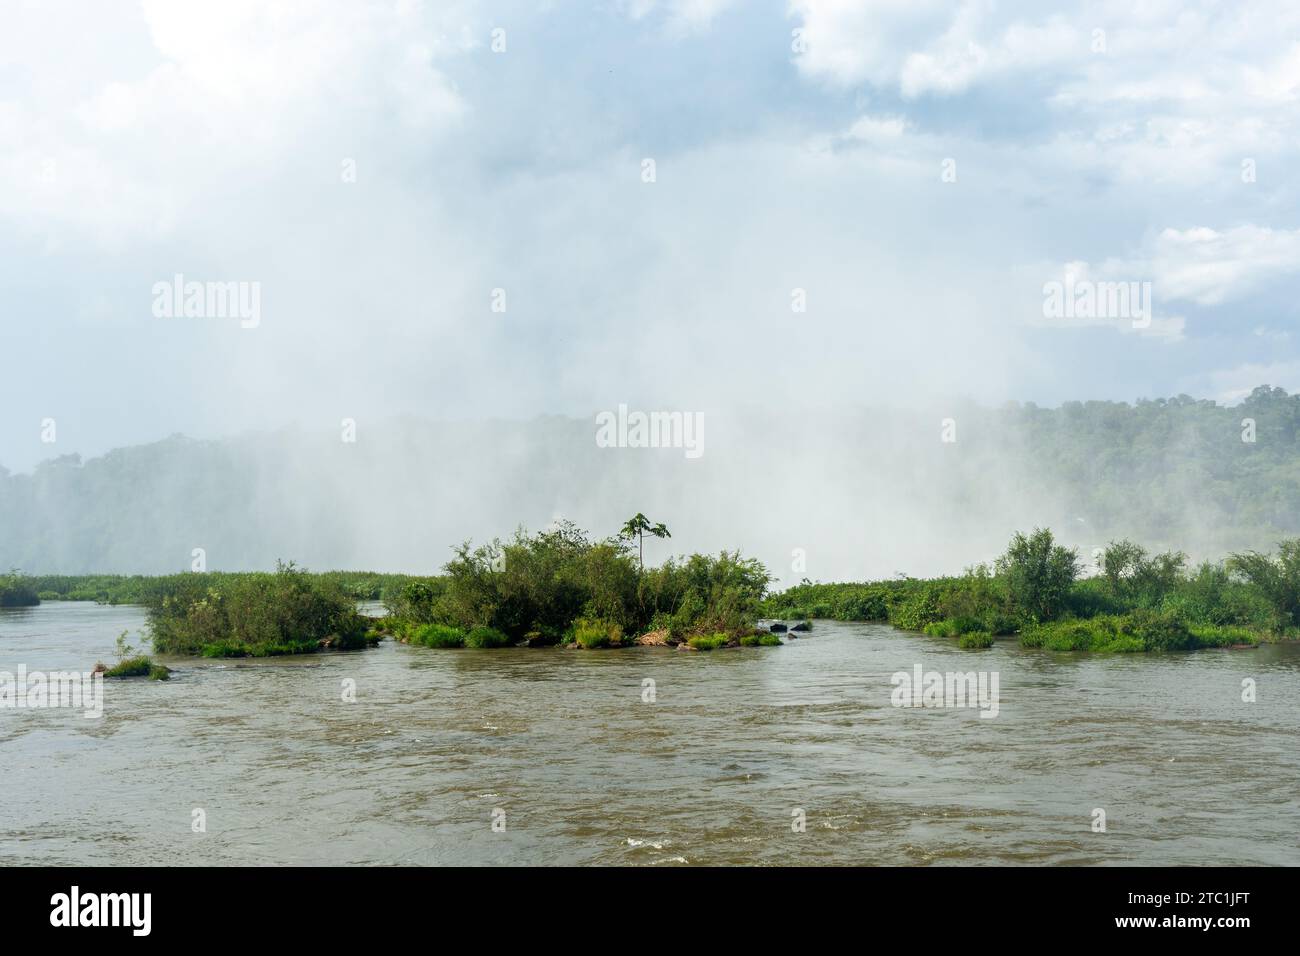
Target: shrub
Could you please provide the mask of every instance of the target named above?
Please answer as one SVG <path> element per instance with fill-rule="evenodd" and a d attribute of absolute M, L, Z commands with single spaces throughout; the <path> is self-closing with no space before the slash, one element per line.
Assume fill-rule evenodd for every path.
<path fill-rule="evenodd" d="M 385 598 L 385 603 L 391 616 L 400 619 L 421 623 L 432 623 L 436 618 L 439 604 L 447 589 L 447 580 L 443 578 L 422 578 L 408 581 L 393 589 Z"/>
<path fill-rule="evenodd" d="M 160 580 L 146 595 L 154 648 L 163 654 L 221 656 L 261 656 L 312 652 L 325 643 L 344 650 L 366 646 L 367 619 L 357 613 L 353 599 L 332 580 L 313 576 L 291 564 L 279 563 L 275 574 L 178 575 Z"/>
<path fill-rule="evenodd" d="M 1111 542 L 1102 555 L 1102 573 L 1113 598 L 1129 607 L 1155 607 L 1178 586 L 1187 557 L 1183 552 L 1168 552 L 1150 557 L 1144 548 L 1128 540 Z"/>
<path fill-rule="evenodd" d="M 491 627 L 482 626 L 471 629 L 464 637 L 464 646 L 472 648 L 499 648 L 511 645 L 511 639 L 504 633 Z"/>
<path fill-rule="evenodd" d="M 608 621 L 581 618 L 573 623 L 568 635 L 570 640 L 587 649 L 603 648 L 621 644 L 622 638 L 622 628 L 616 623 Z"/>
<path fill-rule="evenodd" d="M 42 600 L 32 580 L 20 574 L 19 570 L 13 569 L 6 575 L 0 575 L 0 607 L 16 607 L 35 606 L 40 604 Z"/>
<path fill-rule="evenodd" d="M 924 633 L 932 636 L 951 637 L 985 631 L 986 629 L 983 621 L 979 618 L 967 615 L 962 615 L 925 625 Z"/>
<path fill-rule="evenodd" d="M 1198 646 L 1195 638 L 1185 623 L 1173 614 L 1140 609 L 1127 615 L 1101 615 L 1087 620 L 1069 619 L 1036 625 L 1022 633 L 1021 645 L 1059 651 L 1126 652 L 1182 650 Z"/>
<path fill-rule="evenodd" d="M 1145 650 L 1186 650 L 1195 646 L 1195 641 L 1186 624 L 1178 617 L 1171 613 L 1161 613 L 1143 609 L 1139 609 L 1131 613 L 1125 623 L 1125 630 L 1140 639 Z"/>
<path fill-rule="evenodd" d="M 116 640 L 118 662 L 114 667 L 105 669 L 103 674 L 107 678 L 120 678 L 145 677 L 151 680 L 168 680 L 171 672 L 167 667 L 156 664 L 146 655 L 136 653 L 136 649 L 128 641 L 128 631 L 123 631 Z"/>
<path fill-rule="evenodd" d="M 204 658 L 225 658 L 287 656 L 317 652 L 320 648 L 319 642 L 311 640 L 289 641 L 277 641 L 252 643 L 231 639 L 212 641 L 203 646 L 200 652 Z"/>
<path fill-rule="evenodd" d="M 747 647 L 760 646 L 782 646 L 783 643 L 777 634 L 769 633 L 757 633 L 742 636 L 740 639 L 740 644 Z"/>
<path fill-rule="evenodd" d="M 1069 619 L 1031 626 L 1022 632 L 1021 643 L 1027 647 L 1040 647 L 1055 651 L 1137 652 L 1145 650 L 1140 638 L 1123 630 L 1123 617 L 1106 615 L 1088 620 Z"/>
<path fill-rule="evenodd" d="M 962 648 L 975 649 L 982 649 L 991 647 L 994 643 L 994 637 L 991 633 L 980 631 L 972 631 L 961 634 L 958 640 L 958 646 Z"/>
<path fill-rule="evenodd" d="M 1232 554 L 1227 563 L 1229 569 L 1242 577 L 1257 589 L 1269 603 L 1284 626 L 1300 624 L 1300 537 L 1279 542 L 1277 557 L 1252 552 Z"/>
<path fill-rule="evenodd" d="M 432 648 L 460 648 L 466 645 L 466 634 L 461 629 L 441 624 L 431 623 L 416 627 L 410 634 L 409 643 Z"/>
<path fill-rule="evenodd" d="M 1259 635 L 1249 629 L 1237 626 L 1195 625 L 1189 625 L 1196 647 L 1221 647 L 1241 644 L 1254 645 L 1259 643 Z"/>
<path fill-rule="evenodd" d="M 1079 571 L 1076 551 L 1055 545 L 1051 530 L 1037 528 L 1029 535 L 1015 533 L 1006 552 L 997 562 L 998 573 L 1004 579 L 1011 604 L 1033 621 L 1045 621 L 1053 619 L 1065 609 L 1072 585 Z"/>
<path fill-rule="evenodd" d="M 1263 629 L 1278 629 L 1283 624 L 1278 613 L 1265 595 L 1248 583 L 1234 580 L 1229 570 L 1222 564 L 1204 562 L 1189 576 L 1185 578 L 1174 592 L 1165 598 L 1161 608 L 1177 613 L 1191 623 L 1220 626 L 1237 625 Z"/>
<path fill-rule="evenodd" d="M 1066 613 L 1079 618 L 1089 618 L 1102 614 L 1121 614 L 1130 609 L 1127 605 L 1116 597 L 1105 577 L 1094 577 L 1076 581 L 1072 588 L 1066 603 Z"/>
<path fill-rule="evenodd" d="M 105 678 L 120 678 L 148 676 L 153 666 L 149 657 L 141 655 L 124 659 L 104 672 Z"/>
<path fill-rule="evenodd" d="M 943 616 L 940 606 L 940 587 L 925 582 L 925 586 L 915 588 L 890 608 L 889 621 L 895 626 L 903 630 L 920 631 L 930 624 L 937 623 Z"/>
<path fill-rule="evenodd" d="M 699 635 L 689 638 L 687 643 L 698 650 L 709 651 L 724 647 L 728 644 L 731 639 L 727 634 L 720 633 L 716 633 L 708 636 L 703 635 Z"/>

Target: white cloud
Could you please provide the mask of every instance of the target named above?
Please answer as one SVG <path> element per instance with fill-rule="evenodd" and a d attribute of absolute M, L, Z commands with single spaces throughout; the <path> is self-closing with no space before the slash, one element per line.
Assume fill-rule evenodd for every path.
<path fill-rule="evenodd" d="M 809 49 L 796 61 L 805 75 L 840 85 L 863 83 L 898 86 L 906 95 L 961 92 L 980 79 L 1002 73 L 1033 74 L 1035 88 L 1059 83 L 1076 100 L 1203 98 L 1221 91 L 1231 95 L 1243 91 L 1292 101 L 1300 84 L 1300 42 L 1294 38 L 1300 12 L 1285 0 L 1269 0 L 1232 4 L 1158 2 L 1136 6 L 1128 2 L 1001 5 L 973 0 L 955 4 L 904 0 L 791 0 L 790 11 L 801 23 Z"/>
<path fill-rule="evenodd" d="M 735 5 L 736 0 L 623 0 L 621 7 L 628 16 L 635 20 L 642 20 L 657 12 L 663 12 L 669 32 L 681 34 L 691 34 L 707 30 L 722 12 Z"/>
<path fill-rule="evenodd" d="M 1300 271 L 1300 230 L 1279 230 L 1253 225 L 1244 225 L 1222 231 L 1203 227 L 1163 230 L 1155 239 L 1149 260 L 1149 267 L 1162 297 L 1210 306 L 1234 300 L 1257 290 L 1268 283 Z"/>
<path fill-rule="evenodd" d="M 1300 271 L 1300 230 L 1286 231 L 1248 224 L 1221 231 L 1202 226 L 1182 230 L 1166 228 L 1150 239 L 1138 256 L 1110 258 L 1094 265 L 1084 261 L 1070 261 L 1051 271 L 1047 281 L 1082 287 L 1091 283 L 1151 283 L 1155 315 L 1149 327 L 1138 328 L 1141 333 L 1180 341 L 1185 329 L 1185 317 L 1168 314 L 1169 303 L 1183 302 L 1204 306 L 1219 306 L 1260 290 L 1269 283 Z M 1128 320 L 1114 317 L 1072 317 L 1064 324 L 1087 325 L 1111 325 L 1122 330 L 1133 326 Z M 1279 334 L 1275 331 L 1266 336 L 1256 327 L 1255 336 L 1276 341 Z"/>
<path fill-rule="evenodd" d="M 126 17 L 105 26 L 104 44 L 139 45 L 147 38 L 153 60 L 88 64 L 57 57 L 23 61 L 29 89 L 48 91 L 42 97 L 0 96 L 0 179 L 0 214 L 79 228 L 115 243 L 134 233 L 165 232 L 190 205 L 203 202 L 217 184 L 241 177 L 264 177 L 293 154 L 317 148 L 324 158 L 338 122 L 375 109 L 390 110 L 414 136 L 456 122 L 467 106 L 437 65 L 471 45 L 471 38 L 441 25 L 469 23 L 451 7 L 440 8 L 436 18 L 419 4 L 373 5 L 336 0 L 325 5 L 296 0 L 271 5 L 248 0 L 212 4 L 193 0 L 144 0 L 134 19 Z M 60 31 L 58 13 L 51 8 L 43 25 L 51 34 Z"/>
<path fill-rule="evenodd" d="M 1283 388 L 1292 393 L 1300 392 L 1300 361 L 1244 363 L 1231 368 L 1214 371 L 1208 377 L 1209 397 L 1226 404 L 1235 404 L 1248 397 L 1255 388 L 1264 384 Z"/>
<path fill-rule="evenodd" d="M 869 143 L 892 142 L 901 139 L 907 131 L 907 124 L 904 119 L 894 116 L 862 116 L 846 130 L 841 139 L 848 141 L 856 141 Z"/>

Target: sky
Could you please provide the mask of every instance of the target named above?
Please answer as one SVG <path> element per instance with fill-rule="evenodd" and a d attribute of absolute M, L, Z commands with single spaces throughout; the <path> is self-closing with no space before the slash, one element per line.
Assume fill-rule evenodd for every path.
<path fill-rule="evenodd" d="M 57 454 L 93 455 L 177 433 L 209 438 L 293 426 L 328 429 L 411 416 L 458 420 L 592 414 L 619 407 L 709 412 L 736 406 L 806 412 L 972 400 L 987 404 L 1191 395 L 1234 403 L 1260 383 L 1299 390 L 1300 6 L 1284 2 L 739 2 L 696 0 L 576 3 L 244 2 L 8 0 L 0 18 L 0 466 L 22 472 Z M 1047 286 L 1061 283 L 1149 282 L 1150 314 L 1047 314 Z M 257 314 L 160 315 L 159 286 L 175 278 L 256 289 Z"/>

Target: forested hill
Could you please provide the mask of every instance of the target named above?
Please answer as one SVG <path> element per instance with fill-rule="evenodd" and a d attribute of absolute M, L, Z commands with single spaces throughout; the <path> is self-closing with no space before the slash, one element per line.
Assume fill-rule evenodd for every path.
<path fill-rule="evenodd" d="M 1012 530 L 1046 525 L 1085 554 L 1119 536 L 1208 558 L 1243 548 L 1269 548 L 1279 537 L 1300 532 L 1300 396 L 1262 386 L 1240 405 L 1228 407 L 1186 397 L 1135 403 L 1083 402 L 1050 409 L 1030 405 L 802 412 L 706 412 L 702 455 L 691 459 L 676 448 L 598 448 L 593 419 L 546 417 L 527 422 L 450 423 L 416 420 L 359 425 L 354 444 L 326 425 L 208 442 L 176 437 L 83 461 L 74 453 L 47 461 L 27 475 L 0 470 L 0 565 L 37 573 L 185 571 L 200 547 L 211 570 L 267 568 L 282 557 L 316 568 L 429 571 L 442 565 L 453 544 L 569 518 L 596 535 L 611 534 L 635 511 L 666 522 L 674 535 L 646 560 L 678 552 L 739 547 L 763 560 L 781 580 L 852 580 L 955 571 L 1001 552 Z"/>

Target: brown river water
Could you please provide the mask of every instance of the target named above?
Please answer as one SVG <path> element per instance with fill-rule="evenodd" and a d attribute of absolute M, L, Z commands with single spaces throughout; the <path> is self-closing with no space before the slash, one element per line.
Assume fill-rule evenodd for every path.
<path fill-rule="evenodd" d="M 818 622 L 812 634 L 781 647 L 690 653 L 651 648 L 604 651 L 421 649 L 391 642 L 360 652 L 248 661 L 176 660 L 171 682 L 108 681 L 99 720 L 69 709 L 0 709 L 0 865 L 39 864 L 787 864 L 1300 864 L 1300 645 L 1162 655 L 1085 656 L 1021 649 L 1012 638 L 981 652 L 879 625 Z M 60 602 L 0 613 L 0 670 L 88 670 L 96 660 L 112 661 L 117 634 L 144 630 L 141 609 Z M 999 713 L 989 720 L 973 708 L 901 708 L 891 705 L 891 673 L 924 670 L 998 673 Z M 1242 679 L 1256 680 L 1257 702 L 1242 702 Z M 1095 808 L 1106 813 L 1106 832 L 1093 832 Z M 206 832 L 192 830 L 196 808 L 206 815 Z M 345 681 L 355 681 L 355 702 L 343 701 Z M 644 700 L 644 680 L 654 680 L 654 702 Z"/>

